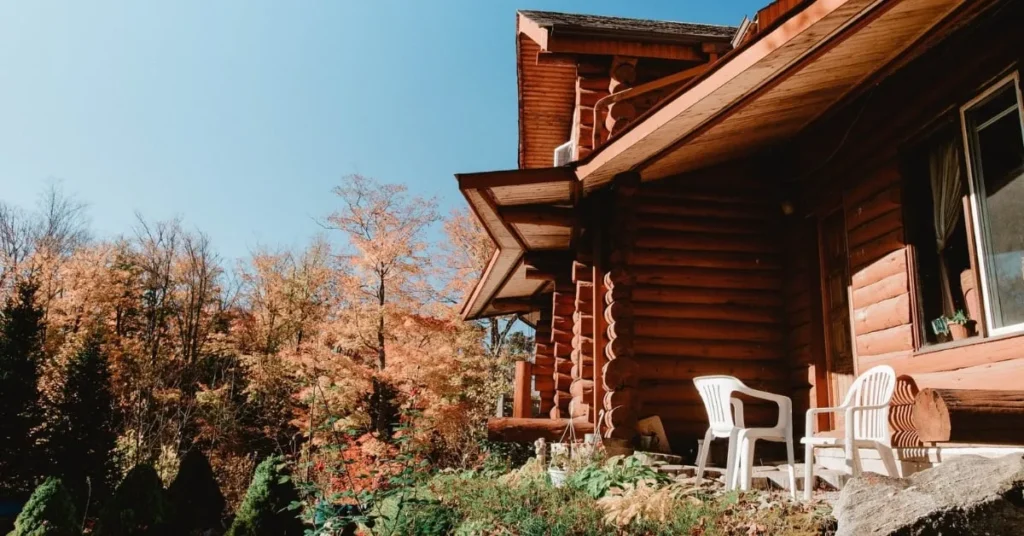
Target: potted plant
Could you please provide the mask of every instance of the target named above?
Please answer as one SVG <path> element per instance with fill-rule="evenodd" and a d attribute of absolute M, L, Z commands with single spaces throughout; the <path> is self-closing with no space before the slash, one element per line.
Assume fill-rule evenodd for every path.
<path fill-rule="evenodd" d="M 567 479 L 569 471 L 570 459 L 568 445 L 564 444 L 552 444 L 551 455 L 551 462 L 548 469 L 548 473 L 552 484 L 555 488 L 559 488 L 563 487 Z"/>
<path fill-rule="evenodd" d="M 968 318 L 963 310 L 958 310 L 952 317 L 946 317 L 947 328 L 951 336 L 954 341 L 968 338 L 974 334 L 974 329 L 975 321 Z"/>

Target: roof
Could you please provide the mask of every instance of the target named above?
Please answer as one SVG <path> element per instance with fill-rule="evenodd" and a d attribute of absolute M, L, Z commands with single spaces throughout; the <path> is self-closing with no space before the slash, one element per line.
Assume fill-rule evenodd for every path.
<path fill-rule="evenodd" d="M 560 32 L 585 33 L 591 35 L 600 35 L 637 38 L 652 37 L 658 40 L 669 40 L 675 38 L 723 39 L 727 40 L 732 38 L 738 28 L 730 26 L 616 17 L 529 10 L 522 10 L 518 12 L 527 17 L 542 27 Z"/>
<path fill-rule="evenodd" d="M 735 49 L 705 72 L 641 117 L 578 164 L 577 173 L 587 192 L 608 183 L 617 173 L 639 170 L 644 180 L 655 180 L 757 153 L 787 141 L 847 97 L 871 82 L 874 75 L 892 62 L 966 1 L 958 0 L 808 0 L 783 13 L 771 26 L 759 30 L 754 38 Z"/>
<path fill-rule="evenodd" d="M 473 290 L 463 304 L 462 314 L 466 319 L 513 313 L 528 313 L 536 308 L 530 303 L 532 297 L 543 291 L 548 285 L 548 281 L 528 279 L 523 259 L 526 252 L 546 252 L 568 250 L 572 238 L 573 222 L 566 216 L 576 199 L 578 182 L 572 169 L 567 167 L 501 171 L 456 175 L 461 191 L 496 246 L 496 250 Z"/>

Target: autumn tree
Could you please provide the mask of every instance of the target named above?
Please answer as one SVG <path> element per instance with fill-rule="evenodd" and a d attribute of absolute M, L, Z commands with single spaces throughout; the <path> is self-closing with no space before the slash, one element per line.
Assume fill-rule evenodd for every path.
<path fill-rule="evenodd" d="M 9 297 L 6 304 L 0 312 L 0 476 L 0 488 L 9 493 L 24 494 L 32 489 L 39 460 L 38 453 L 33 452 L 42 420 L 42 412 L 39 403 L 38 383 L 39 365 L 43 357 L 42 339 L 44 334 L 43 313 L 36 302 L 38 287 L 32 280 L 23 280 L 18 283 L 14 296 Z"/>
<path fill-rule="evenodd" d="M 432 296 L 430 245 L 426 236 L 429 227 L 439 220 L 436 200 L 410 195 L 404 185 L 384 184 L 360 175 L 351 175 L 334 190 L 343 206 L 327 218 L 327 226 L 342 232 L 352 250 L 346 257 L 349 271 L 346 288 L 349 292 L 350 315 L 346 320 L 351 328 L 348 333 L 350 348 L 358 356 L 370 355 L 377 371 L 373 377 L 370 404 L 372 428 L 384 438 L 390 437 L 394 414 L 388 381 L 385 374 L 389 362 L 388 343 L 402 316 L 417 312 Z"/>

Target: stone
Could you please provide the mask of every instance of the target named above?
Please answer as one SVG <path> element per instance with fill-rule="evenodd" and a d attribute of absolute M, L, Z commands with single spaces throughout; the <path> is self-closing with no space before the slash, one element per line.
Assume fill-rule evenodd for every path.
<path fill-rule="evenodd" d="M 984 535 L 1020 534 L 1024 527 L 1024 454 L 1013 454 L 998 458 L 966 456 L 953 459 L 904 479 L 869 474 L 847 481 L 832 512 L 838 521 L 837 536 L 898 535 L 957 535 L 961 534 Z"/>

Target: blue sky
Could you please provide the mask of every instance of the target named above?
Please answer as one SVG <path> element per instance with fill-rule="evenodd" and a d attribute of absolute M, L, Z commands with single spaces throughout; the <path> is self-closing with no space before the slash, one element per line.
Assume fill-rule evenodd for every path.
<path fill-rule="evenodd" d="M 59 180 L 66 190 L 88 204 L 94 232 L 103 238 L 130 231 L 136 210 L 152 220 L 180 216 L 188 226 L 208 232 L 224 258 L 241 258 L 257 246 L 298 247 L 319 230 L 313 219 L 327 214 L 336 207 L 329 190 L 346 174 L 361 173 L 386 182 L 405 182 L 417 195 L 437 195 L 445 212 L 463 201 L 456 188 L 452 173 L 515 168 L 517 119 L 514 50 L 514 10 L 537 9 L 736 25 L 768 0 L 702 1 L 465 0 L 281 1 L 236 0 L 139 2 L 36 0 L 0 3 L 0 201 L 28 207 L 48 181 Z"/>

